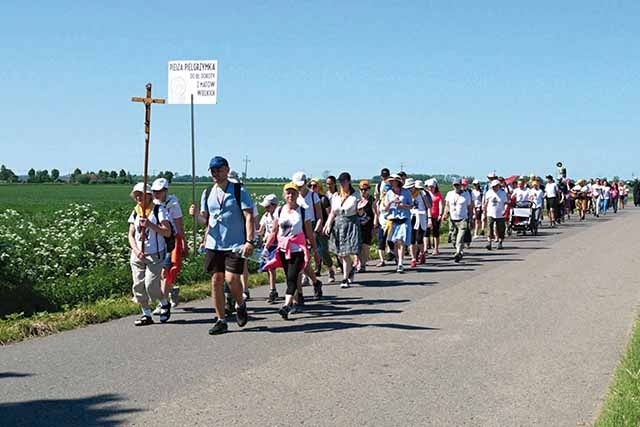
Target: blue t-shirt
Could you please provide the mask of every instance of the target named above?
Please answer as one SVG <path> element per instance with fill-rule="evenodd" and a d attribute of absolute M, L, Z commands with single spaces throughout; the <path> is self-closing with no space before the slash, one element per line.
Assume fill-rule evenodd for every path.
<path fill-rule="evenodd" d="M 206 189 L 201 196 L 201 206 L 204 208 L 207 204 L 209 216 L 209 228 L 206 239 L 205 248 L 213 250 L 230 250 L 244 244 L 246 239 L 245 234 L 245 220 L 244 213 L 239 208 L 234 195 L 234 183 L 228 182 L 224 192 L 216 185 L 211 191 L 206 204 L 205 201 Z M 253 209 L 253 203 L 249 195 L 242 185 L 240 192 L 240 204 L 243 209 Z"/>

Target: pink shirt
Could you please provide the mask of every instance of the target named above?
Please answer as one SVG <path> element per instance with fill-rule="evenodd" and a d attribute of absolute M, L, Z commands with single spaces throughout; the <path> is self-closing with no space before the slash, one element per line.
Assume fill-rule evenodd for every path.
<path fill-rule="evenodd" d="M 442 193 L 438 192 L 434 194 L 430 192 L 432 200 L 431 217 L 436 220 L 439 216 L 440 214 L 440 206 L 443 201 Z"/>

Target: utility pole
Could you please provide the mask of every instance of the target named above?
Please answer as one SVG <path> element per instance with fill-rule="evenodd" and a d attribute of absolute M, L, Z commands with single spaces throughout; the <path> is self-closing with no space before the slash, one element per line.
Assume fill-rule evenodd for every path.
<path fill-rule="evenodd" d="M 250 161 L 247 156 L 246 154 L 243 160 L 244 166 L 243 179 L 242 177 L 243 181 L 246 180 L 247 176 L 247 172 L 248 164 Z"/>
<path fill-rule="evenodd" d="M 404 171 L 404 164 L 402 161 L 400 164 L 400 171 Z"/>

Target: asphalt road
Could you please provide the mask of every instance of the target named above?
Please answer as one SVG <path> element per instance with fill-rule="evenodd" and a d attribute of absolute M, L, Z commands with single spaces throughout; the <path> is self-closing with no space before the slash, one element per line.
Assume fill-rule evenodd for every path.
<path fill-rule="evenodd" d="M 617 215 L 581 223 L 573 220 L 557 229 L 541 229 L 541 236 L 513 236 L 502 251 L 485 251 L 484 243 L 476 240 L 460 265 L 452 262 L 450 252 L 400 276 L 389 267 L 356 276 L 358 285 L 346 290 L 326 285 L 324 301 L 311 301 L 306 311 L 287 323 L 277 315 L 277 307 L 265 303 L 266 289 L 253 290 L 249 324 L 242 330 L 230 322 L 231 333 L 213 338 L 207 334 L 213 315 L 209 300 L 179 307 L 168 324 L 135 328 L 132 317 L 0 348 L 0 425 L 374 425 L 590 425 L 595 418 L 613 372 L 628 340 L 640 297 L 636 268 L 639 258 L 637 244 L 640 210 L 629 209 Z"/>

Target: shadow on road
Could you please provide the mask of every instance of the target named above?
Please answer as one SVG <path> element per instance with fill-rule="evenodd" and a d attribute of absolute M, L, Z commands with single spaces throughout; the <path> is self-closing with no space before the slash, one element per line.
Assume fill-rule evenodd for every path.
<path fill-rule="evenodd" d="M 30 373 L 29 373 L 7 372 L 0 372 L 0 379 L 9 378 L 16 378 L 29 377 L 34 375 Z"/>
<path fill-rule="evenodd" d="M 13 426 L 67 426 L 71 425 L 86 426 L 116 426 L 128 424 L 125 415 L 142 411 L 141 409 L 125 408 L 118 404 L 126 399 L 122 396 L 111 394 L 102 394 L 91 397 L 75 399 L 36 400 L 21 402 L 0 404 L 0 418 L 2 425 Z"/>
<path fill-rule="evenodd" d="M 280 333 L 302 332 L 307 333 L 311 333 L 330 332 L 334 331 L 352 329 L 373 327 L 409 331 L 422 331 L 439 330 L 439 328 L 425 327 L 414 325 L 408 325 L 393 323 L 370 323 L 366 324 L 356 323 L 350 323 L 339 321 L 332 321 L 328 322 L 296 323 L 291 325 L 271 327 L 263 326 L 252 327 L 243 329 L 241 332 L 257 332 Z M 293 322 L 296 319 L 292 318 Z"/>
<path fill-rule="evenodd" d="M 386 287 L 409 286 L 432 286 L 438 284 L 438 282 L 420 281 L 413 281 L 391 280 L 364 280 L 357 285 L 365 287 Z M 421 271 L 421 269 L 417 269 L 417 271 Z M 410 272 L 414 270 L 406 270 Z M 397 274 L 396 272 L 392 274 Z"/>

